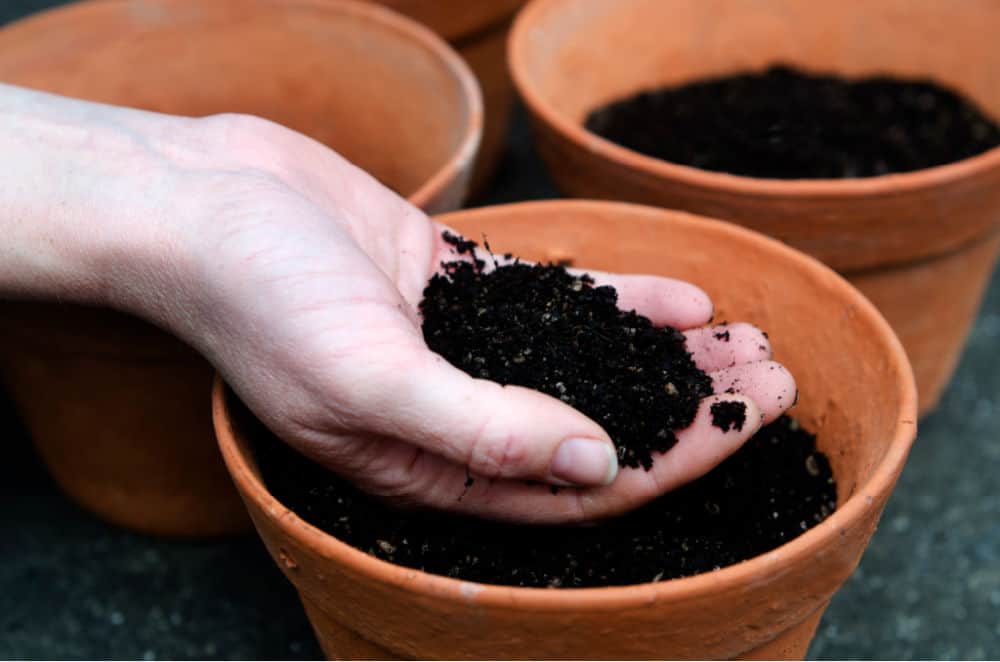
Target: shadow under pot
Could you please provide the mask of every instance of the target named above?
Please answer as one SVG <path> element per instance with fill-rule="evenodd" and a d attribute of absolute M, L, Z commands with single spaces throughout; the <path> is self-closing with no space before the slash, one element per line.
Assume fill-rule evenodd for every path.
<path fill-rule="evenodd" d="M 853 80 L 876 76 L 933 82 L 970 100 L 990 121 L 1000 122 L 1000 89 L 995 84 L 1000 62 L 994 36 L 1000 27 L 1000 6 L 986 0 L 950 5 L 892 0 L 857 3 L 808 3 L 780 0 L 762 5 L 734 0 L 589 0 L 535 0 L 521 12 L 511 35 L 509 57 L 514 81 L 529 110 L 540 152 L 561 189 L 571 196 L 625 200 L 684 210 L 732 221 L 779 239 L 824 261 L 858 287 L 883 313 L 900 338 L 914 367 L 923 415 L 935 408 L 953 373 L 1000 249 L 1000 148 L 914 171 L 848 179 L 816 178 L 769 179 L 762 175 L 730 174 L 656 158 L 613 142 L 584 127 L 592 112 L 639 93 L 750 73 L 759 74 L 777 66 Z"/>
<path fill-rule="evenodd" d="M 803 658 L 828 601 L 856 567 L 903 466 L 915 435 L 916 393 L 912 372 L 899 341 L 876 309 L 840 276 L 810 257 L 756 233 L 728 224 L 683 213 L 620 203 L 588 201 L 550 201 L 484 208 L 439 216 L 439 220 L 468 237 L 488 236 L 492 250 L 538 261 L 570 260 L 581 269 L 650 273 L 688 280 L 706 288 L 724 318 L 748 321 L 768 330 L 776 356 L 795 376 L 802 396 L 794 412 L 803 427 L 814 432 L 836 480 L 838 508 L 821 522 L 773 550 L 728 567 L 681 578 L 627 585 L 586 588 L 526 588 L 435 575 L 388 561 L 354 547 L 309 523 L 316 513 L 293 512 L 262 477 L 263 456 L 254 436 L 262 429 L 219 381 L 213 394 L 214 420 L 222 455 L 260 535 L 279 568 L 296 587 L 326 655 L 332 658 L 499 659 L 589 658 L 634 659 Z M 738 288 L 720 265 L 738 260 L 747 266 Z M 379 526 L 379 521 L 366 517 L 364 527 Z"/>
<path fill-rule="evenodd" d="M 458 208 L 465 196 L 482 129 L 482 100 L 476 81 L 461 57 L 427 28 L 377 5 L 339 0 L 262 0 L 251 3 L 234 0 L 95 0 L 40 13 L 0 29 L 0 80 L 78 98 L 188 116 L 233 112 L 264 116 L 326 143 L 425 210 L 438 212 Z M 108 520 L 143 532 L 176 536 L 218 535 L 246 529 L 249 524 L 213 443 L 208 407 L 212 370 L 193 350 L 153 327 L 119 313 L 76 306 L 3 302 L 0 366 L 4 383 L 41 455 L 64 490 L 81 505 Z"/>

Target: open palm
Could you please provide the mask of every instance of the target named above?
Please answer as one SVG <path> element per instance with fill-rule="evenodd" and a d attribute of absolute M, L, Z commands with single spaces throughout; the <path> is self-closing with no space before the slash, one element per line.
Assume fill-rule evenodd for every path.
<path fill-rule="evenodd" d="M 214 169 L 181 179 L 190 198 L 202 201 L 193 256 L 198 282 L 188 313 L 167 312 L 165 322 L 206 354 L 256 415 L 289 444 L 370 492 L 397 501 L 496 518 L 535 522 L 584 521 L 623 512 L 707 472 L 792 402 L 796 384 L 785 369 L 772 362 L 767 338 L 749 324 L 729 324 L 729 342 L 715 338 L 721 329 L 706 327 L 712 316 L 711 300 L 694 285 L 659 277 L 589 273 L 618 290 L 620 306 L 685 331 L 696 364 L 712 375 L 716 394 L 704 400 L 691 427 L 678 432 L 678 444 L 649 470 L 618 469 L 611 440 L 599 425 L 557 399 L 532 390 L 471 378 L 429 350 L 423 340 L 417 307 L 428 278 L 454 254 L 440 236 L 444 228 L 328 149 L 302 136 L 260 120 L 228 117 L 203 120 L 206 135 L 224 135 Z M 748 424 L 725 432 L 711 424 L 708 406 L 717 400 L 742 401 L 748 406 Z M 569 486 L 554 495 L 546 484 Z"/>

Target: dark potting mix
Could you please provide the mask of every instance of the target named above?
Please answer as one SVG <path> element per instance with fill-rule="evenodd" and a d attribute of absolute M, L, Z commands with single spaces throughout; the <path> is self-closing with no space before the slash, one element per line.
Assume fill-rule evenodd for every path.
<path fill-rule="evenodd" d="M 570 527 L 513 525 L 436 512 L 398 510 L 366 494 L 277 439 L 261 424 L 244 415 L 249 421 L 240 425 L 253 441 L 265 483 L 274 496 L 303 519 L 352 546 L 387 561 L 428 572 L 477 582 L 534 587 L 588 587 L 635 584 L 681 577 L 724 567 L 774 549 L 825 519 L 836 508 L 836 487 L 827 458 L 816 449 L 815 437 L 786 415 L 761 429 L 744 446 L 708 474 L 625 515 L 590 526 Z M 621 465 L 644 470 L 677 442 L 674 432 L 691 424 L 701 398 L 712 393 L 710 377 L 695 366 L 681 333 L 669 327 L 657 327 L 636 312 L 618 310 L 616 290 L 555 265 L 525 264 L 504 255 L 503 264 L 488 265 L 473 254 L 474 243 L 446 234 L 445 238 L 466 258 L 447 263 L 427 286 L 421 306 L 424 338 L 434 351 L 473 376 L 537 389 L 565 401 L 604 426 L 617 446 Z M 747 413 L 741 403 L 722 403 L 710 411 L 714 426 L 742 429 Z M 456 485 L 456 500 L 463 496 L 463 485 Z"/>
<path fill-rule="evenodd" d="M 474 243 L 445 233 L 445 239 L 471 259 L 447 262 L 426 288 L 421 306 L 424 338 L 429 348 L 474 377 L 531 388 L 562 400 L 600 424 L 615 442 L 621 466 L 651 468 L 653 452 L 665 452 L 677 442 L 674 432 L 691 424 L 701 399 L 713 393 L 711 378 L 696 366 L 685 346 L 685 335 L 670 327 L 654 327 L 648 318 L 617 308 L 617 292 L 610 286 L 597 286 L 589 276 L 574 276 L 561 266 L 515 262 L 484 272 L 484 261 L 473 257 Z"/>
<path fill-rule="evenodd" d="M 968 158 L 1000 145 L 1000 127 L 966 98 L 930 80 L 902 80 L 883 76 L 852 79 L 803 72 L 779 65 L 760 73 L 742 73 L 647 91 L 611 103 L 588 114 L 585 128 L 615 143 L 658 159 L 707 170 L 754 177 L 779 179 L 854 178 L 915 171 Z"/>

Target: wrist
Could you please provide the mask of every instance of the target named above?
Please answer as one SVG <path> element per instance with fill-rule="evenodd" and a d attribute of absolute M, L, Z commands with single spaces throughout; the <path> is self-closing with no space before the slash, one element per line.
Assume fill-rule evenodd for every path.
<path fill-rule="evenodd" d="M 73 100 L 0 85 L 0 172 L 6 187 L 0 198 L 0 227 L 6 237 L 0 246 L 0 297 L 53 299 L 127 309 L 134 305 L 131 292 L 140 281 L 151 285 L 179 267 L 167 257 L 174 232 L 164 214 L 176 183 L 162 144 L 187 120 Z"/>

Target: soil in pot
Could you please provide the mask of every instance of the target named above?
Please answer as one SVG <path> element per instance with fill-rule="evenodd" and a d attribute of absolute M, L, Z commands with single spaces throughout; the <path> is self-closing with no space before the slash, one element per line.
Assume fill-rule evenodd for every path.
<path fill-rule="evenodd" d="M 635 584 L 681 577 L 720 568 L 774 549 L 825 519 L 836 508 L 836 487 L 828 461 L 816 448 L 815 438 L 787 415 L 762 429 L 742 448 L 707 475 L 624 516 L 589 527 L 531 527 L 497 523 L 437 513 L 395 510 L 296 453 L 258 423 L 249 430 L 266 486 L 278 500 L 307 521 L 339 539 L 381 559 L 428 572 L 485 583 L 539 587 L 585 587 Z M 681 429 L 693 418 L 698 398 L 705 393 L 707 376 L 695 367 L 677 330 L 656 327 L 637 313 L 617 310 L 615 291 L 554 265 L 525 265 L 504 255 L 505 264 L 487 270 L 484 259 L 452 262 L 427 288 L 423 305 L 425 339 L 456 365 L 477 376 L 539 388 L 600 419 L 615 440 L 623 466 L 647 466 L 672 445 L 673 434 L 659 435 L 657 429 Z M 742 426 L 745 413 L 741 407 L 723 406 L 712 411 L 715 426 Z M 456 252 L 471 253 L 474 244 L 452 237 Z"/>
<path fill-rule="evenodd" d="M 1000 145 L 1000 127 L 970 101 L 933 81 L 874 77 L 853 79 L 807 73 L 778 65 L 760 73 L 748 72 L 647 91 L 613 102 L 588 114 L 585 127 L 606 139 L 643 154 L 674 163 L 707 170 L 754 177 L 782 179 L 824 179 L 866 177 L 920 170 L 972 157 Z"/>
<path fill-rule="evenodd" d="M 687 576 L 728 566 L 774 549 L 824 520 L 836 507 L 836 488 L 827 458 L 815 449 L 815 437 L 786 416 L 761 429 L 746 445 L 705 476 L 624 516 L 588 527 L 539 527 L 517 526 L 436 513 L 397 510 L 363 493 L 334 474 L 298 454 L 259 424 L 249 431 L 267 488 L 279 501 L 303 519 L 344 542 L 383 560 L 431 573 L 484 583 L 536 587 L 591 587 L 635 584 Z"/>

